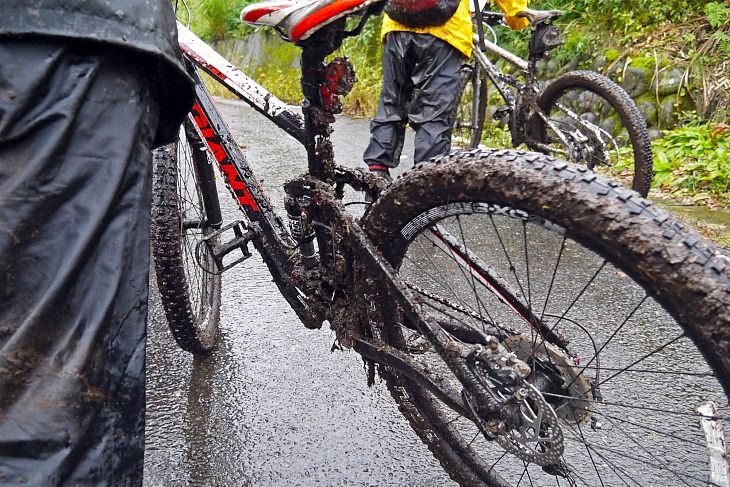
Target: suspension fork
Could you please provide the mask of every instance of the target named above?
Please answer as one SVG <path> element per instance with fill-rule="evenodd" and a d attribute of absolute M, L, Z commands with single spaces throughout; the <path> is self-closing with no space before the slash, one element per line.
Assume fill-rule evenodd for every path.
<path fill-rule="evenodd" d="M 214 169 L 207 156 L 207 147 L 194 123 L 191 118 L 187 118 L 184 123 L 184 128 L 188 140 L 193 150 L 193 159 L 195 162 L 195 169 L 199 184 L 201 188 L 201 196 L 205 212 L 206 223 L 212 228 L 219 229 L 222 224 L 222 217 L 217 189 Z"/>

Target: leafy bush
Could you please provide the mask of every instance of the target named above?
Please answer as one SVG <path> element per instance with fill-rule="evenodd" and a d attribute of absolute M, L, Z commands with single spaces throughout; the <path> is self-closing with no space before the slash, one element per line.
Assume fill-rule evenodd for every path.
<path fill-rule="evenodd" d="M 653 142 L 654 158 L 654 185 L 663 187 L 678 194 L 693 194 L 695 198 L 709 197 L 718 198 L 726 205 L 730 204 L 730 128 L 725 124 L 705 124 L 694 122 L 683 127 L 666 132 L 663 137 Z"/>
<path fill-rule="evenodd" d="M 213 42 L 230 37 L 238 37 L 248 29 L 240 22 L 239 16 L 242 4 L 239 0 L 185 0 L 190 10 L 190 16 L 180 0 L 175 0 L 175 4 L 178 18 L 184 23 L 190 23 L 191 29 L 199 36 L 207 42 Z"/>

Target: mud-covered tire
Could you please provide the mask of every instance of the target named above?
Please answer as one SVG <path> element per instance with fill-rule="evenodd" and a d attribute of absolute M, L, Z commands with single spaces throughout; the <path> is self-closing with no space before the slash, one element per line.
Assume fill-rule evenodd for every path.
<path fill-rule="evenodd" d="M 194 354 L 204 354 L 210 352 L 215 346 L 218 334 L 221 298 L 221 276 L 205 245 L 199 248 L 196 256 L 197 241 L 215 231 L 208 222 L 199 191 L 202 190 L 195 180 L 197 176 L 192 169 L 195 157 L 206 158 L 206 153 L 199 150 L 192 150 L 184 130 L 181 130 L 181 141 L 154 151 L 152 222 L 151 245 L 158 287 L 169 327 L 178 345 L 183 349 Z M 184 220 L 191 217 L 184 208 L 193 208 L 198 214 L 194 218 L 204 223 L 195 228 L 183 224 Z M 180 179 L 183 173 L 187 174 L 186 178 Z"/>
<path fill-rule="evenodd" d="M 653 174 L 653 163 L 651 146 L 645 120 L 635 103 L 623 88 L 601 74 L 590 71 L 572 71 L 559 76 L 552 80 L 542 92 L 538 100 L 538 105 L 549 118 L 555 110 L 556 105 L 563 95 L 570 92 L 594 94 L 603 99 L 602 103 L 607 104 L 606 108 L 613 109 L 627 132 L 628 138 L 628 143 L 633 151 L 633 166 L 631 187 L 643 196 L 647 195 L 651 185 Z M 549 143 L 548 128 L 541 118 L 535 117 L 534 122 L 537 127 L 537 136 L 542 142 Z M 585 163 L 588 161 L 574 160 L 578 163 Z"/>
<path fill-rule="evenodd" d="M 425 164 L 401 177 L 383 193 L 362 221 L 368 235 L 395 268 L 399 269 L 410 244 L 420 231 L 437 219 L 469 208 L 476 202 L 484 203 L 498 215 L 511 208 L 526 222 L 543 219 L 564 229 L 564 235 L 604 259 L 616 269 L 616 276 L 627 276 L 667 311 L 681 328 L 682 338 L 699 350 L 687 350 L 709 363 L 710 376 L 724 408 L 723 417 L 727 417 L 727 398 L 730 391 L 730 279 L 726 271 L 726 262 L 695 232 L 672 220 L 666 212 L 624 187 L 584 168 L 539 154 L 514 151 L 475 151 L 450 154 Z M 460 438 L 432 395 L 398 372 L 383 366 L 381 372 L 401 412 L 453 479 L 463 485 L 512 485 L 478 455 L 467 438 Z M 373 332 L 401 350 L 406 350 L 400 325 Z M 609 304 L 614 296 L 605 296 Z"/>
<path fill-rule="evenodd" d="M 479 147 L 483 133 L 486 113 L 487 81 L 486 74 L 478 63 L 472 63 L 461 66 L 457 103 L 451 120 L 452 132 L 452 147 L 465 149 Z"/>

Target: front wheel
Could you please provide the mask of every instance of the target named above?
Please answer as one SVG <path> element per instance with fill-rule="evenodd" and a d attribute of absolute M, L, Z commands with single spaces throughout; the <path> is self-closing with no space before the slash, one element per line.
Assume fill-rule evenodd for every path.
<path fill-rule="evenodd" d="M 600 171 L 602 167 L 608 169 L 611 173 L 627 180 L 632 188 L 643 196 L 647 195 L 651 185 L 653 173 L 652 151 L 645 120 L 633 101 L 623 89 L 611 80 L 597 73 L 589 71 L 572 71 L 557 77 L 540 94 L 538 105 L 542 112 L 535 115 L 532 125 L 532 149 L 539 150 L 573 162 L 585 164 L 591 169 Z"/>
<path fill-rule="evenodd" d="M 457 102 L 451 122 L 452 130 L 452 147 L 465 149 L 479 147 L 483 132 L 486 112 L 487 80 L 484 70 L 477 62 L 461 66 Z"/>
<path fill-rule="evenodd" d="M 700 424 L 727 425 L 730 417 L 726 392 L 730 389 L 730 276 L 706 242 L 670 219 L 666 212 L 619 185 L 581 168 L 542 155 L 507 151 L 475 151 L 448 155 L 404 176 L 381 196 L 363 222 L 371 239 L 419 297 L 421 308 L 442 324 L 454 347 L 465 355 L 477 345 L 471 337 L 500 336 L 501 343 L 532 368 L 527 380 L 546 402 L 527 398 L 522 413 L 554 410 L 562 430 L 564 449 L 557 462 L 539 464 L 538 459 L 557 447 L 550 441 L 532 441 L 523 417 L 503 417 L 516 427 L 500 437 L 490 439 L 475 423 L 396 370 L 381 366 L 381 372 L 402 413 L 453 479 L 464 485 L 516 486 L 521 485 L 615 486 L 620 485 L 707 486 L 709 477 L 708 446 Z M 400 322 L 373 325 L 372 333 L 422 363 L 425 369 L 456 388 L 461 387 L 443 361 L 402 317 Z M 523 302 L 553 334 L 537 330 L 515 302 Z M 695 409 L 710 400 L 720 408 L 716 415 L 703 416 Z"/>
<path fill-rule="evenodd" d="M 203 181 L 212 181 L 213 170 L 202 142 L 193 122 L 188 119 L 181 128 L 179 141 L 157 150 L 154 155 L 152 222 L 151 244 L 159 291 L 169 327 L 180 348 L 199 355 L 209 352 L 214 348 L 217 336 L 221 298 L 221 276 L 213 258 L 205 245 L 198 245 L 202 239 L 210 236 L 214 231 L 214 224 L 219 220 L 220 210 L 217 195 Z"/>

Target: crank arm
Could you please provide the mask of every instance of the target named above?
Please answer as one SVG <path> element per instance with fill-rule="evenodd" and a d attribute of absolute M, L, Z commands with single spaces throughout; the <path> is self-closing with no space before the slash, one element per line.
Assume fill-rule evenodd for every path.
<path fill-rule="evenodd" d="M 460 392 L 439 375 L 419 362 L 411 358 L 411 356 L 393 347 L 380 342 L 376 343 L 371 339 L 360 337 L 354 339 L 354 349 L 364 357 L 371 359 L 377 363 L 393 368 L 403 375 L 414 381 L 431 392 L 453 410 L 461 415 L 468 417 L 472 415 L 465 407 Z"/>

